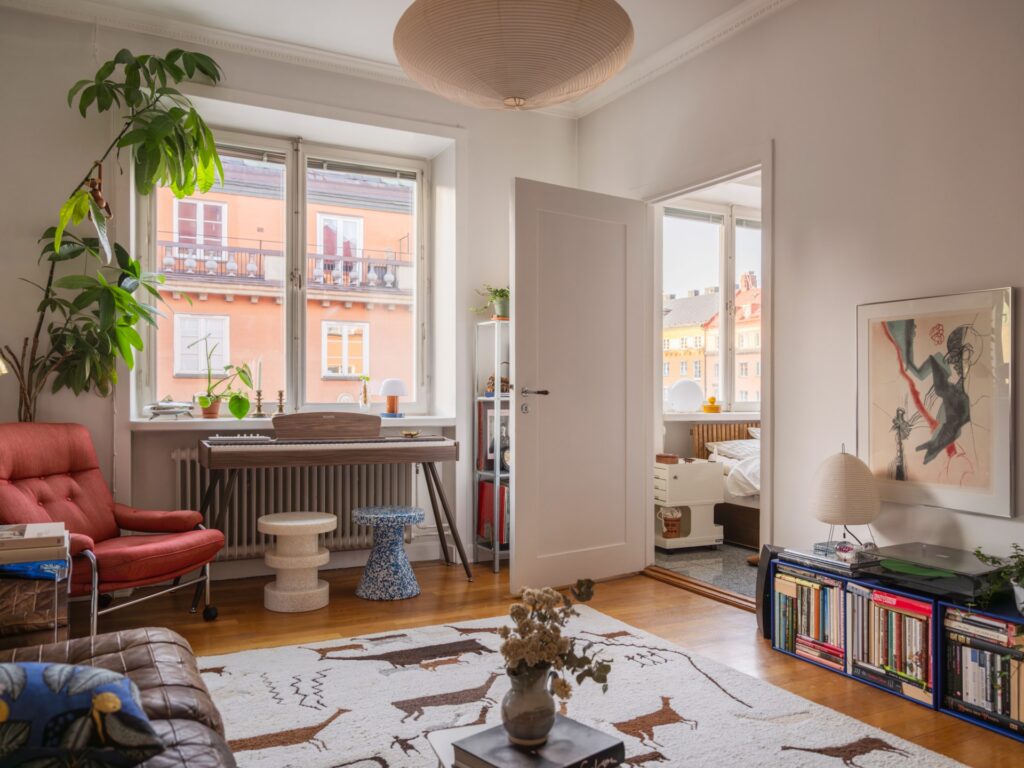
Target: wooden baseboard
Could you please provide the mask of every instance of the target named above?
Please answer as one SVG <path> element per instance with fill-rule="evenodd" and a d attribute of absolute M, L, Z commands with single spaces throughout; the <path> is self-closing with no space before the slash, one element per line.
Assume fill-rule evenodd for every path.
<path fill-rule="evenodd" d="M 756 613 L 756 603 L 754 599 L 705 583 L 658 566 L 649 566 L 642 573 L 646 576 L 744 610 Z"/>

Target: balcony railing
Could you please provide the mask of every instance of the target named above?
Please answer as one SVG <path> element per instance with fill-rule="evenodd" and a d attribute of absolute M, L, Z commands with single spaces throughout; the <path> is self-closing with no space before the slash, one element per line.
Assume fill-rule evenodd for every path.
<path fill-rule="evenodd" d="M 285 259 L 283 250 L 253 246 L 205 245 L 158 240 L 157 259 L 160 271 L 170 278 L 238 284 L 259 284 L 282 285 L 285 274 Z M 352 249 L 344 255 L 307 253 L 306 279 L 308 289 L 330 291 L 411 293 L 415 285 L 414 267 L 411 254 L 389 250 Z"/>

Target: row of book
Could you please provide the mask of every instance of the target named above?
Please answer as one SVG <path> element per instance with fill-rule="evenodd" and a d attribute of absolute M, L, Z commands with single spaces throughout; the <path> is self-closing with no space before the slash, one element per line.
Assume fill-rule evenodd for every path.
<path fill-rule="evenodd" d="M 931 703 L 933 682 L 932 603 L 849 582 L 847 589 L 849 624 L 849 654 L 847 671 L 852 675 L 926 703 Z"/>
<path fill-rule="evenodd" d="M 774 587 L 775 646 L 841 671 L 844 667 L 843 626 L 843 584 L 838 580 L 781 565 L 776 566 Z"/>
<path fill-rule="evenodd" d="M 944 702 L 947 707 L 1017 732 L 1024 733 L 1024 625 L 1012 623 L 964 609 L 947 608 L 943 620 L 943 630 L 946 634 L 946 678 Z"/>
<path fill-rule="evenodd" d="M 490 545 L 492 541 L 492 529 L 494 518 L 494 483 L 490 481 L 482 481 L 478 482 L 477 534 L 478 540 L 482 543 Z M 504 482 L 499 485 L 499 545 L 507 545 L 510 539 L 510 520 L 507 512 L 509 508 L 509 486 Z"/>
<path fill-rule="evenodd" d="M 62 523 L 37 523 L 0 525 L 0 576 L 56 580 L 63 578 L 67 574 L 69 545 L 68 534 Z"/>

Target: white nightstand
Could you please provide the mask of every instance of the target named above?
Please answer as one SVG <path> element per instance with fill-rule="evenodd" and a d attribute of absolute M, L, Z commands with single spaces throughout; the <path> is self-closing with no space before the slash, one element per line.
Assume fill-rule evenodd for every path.
<path fill-rule="evenodd" d="M 721 465 L 704 460 L 695 460 L 673 464 L 654 463 L 655 543 L 657 547 L 670 550 L 701 546 L 714 546 L 723 543 L 723 527 L 714 523 L 714 505 L 723 502 L 724 477 Z M 681 536 L 674 538 L 664 538 L 657 514 L 661 507 L 673 507 L 682 511 Z"/>

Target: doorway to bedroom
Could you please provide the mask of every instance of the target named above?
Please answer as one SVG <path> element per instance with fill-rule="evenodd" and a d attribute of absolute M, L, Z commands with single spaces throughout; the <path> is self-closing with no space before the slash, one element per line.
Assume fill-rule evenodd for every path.
<path fill-rule="evenodd" d="M 655 466 L 654 566 L 680 584 L 743 604 L 754 601 L 757 572 L 757 558 L 761 543 L 761 412 L 763 367 L 762 344 L 766 330 L 763 309 L 762 171 L 759 167 L 660 203 L 662 294 L 660 377 L 663 433 L 662 451 Z"/>

